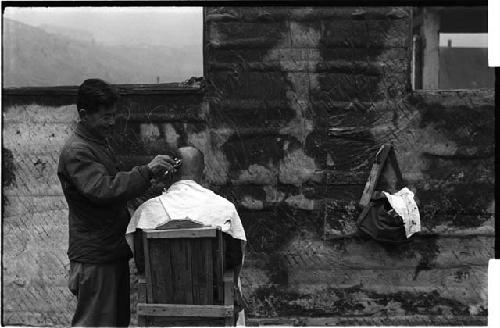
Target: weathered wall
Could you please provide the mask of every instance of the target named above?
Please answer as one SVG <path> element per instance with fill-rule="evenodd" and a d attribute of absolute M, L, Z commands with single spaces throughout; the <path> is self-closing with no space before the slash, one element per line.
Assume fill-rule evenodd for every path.
<path fill-rule="evenodd" d="M 14 102 L 9 104 L 4 94 L 3 98 L 2 119 L 3 127 L 2 138 L 2 258 L 3 324 L 40 325 L 50 325 L 54 323 L 66 324 L 70 322 L 68 315 L 73 311 L 75 304 L 67 287 L 67 271 L 70 265 L 66 255 L 68 234 L 67 230 L 67 207 L 56 176 L 58 151 L 64 139 L 70 132 L 76 118 L 76 109 L 66 103 L 54 107 L 35 103 Z"/>
<path fill-rule="evenodd" d="M 494 91 L 410 92 L 410 17 L 408 8 L 222 8 L 206 8 L 204 54 L 207 89 L 202 92 L 143 88 L 123 88 L 114 147 L 126 167 L 147 161 L 153 154 L 190 143 L 205 152 L 207 185 L 236 203 L 247 233 L 249 254 L 242 275 L 243 289 L 250 321 L 276 319 L 275 323 L 315 324 L 486 324 L 487 260 L 493 256 L 494 228 Z M 4 92 L 3 101 L 3 288 L 4 323 L 30 325 L 68 325 L 75 303 L 67 288 L 67 208 L 56 177 L 57 153 L 76 121 L 75 89 L 52 88 Z M 357 205 L 377 149 L 385 142 L 393 142 L 406 183 L 419 197 L 423 232 L 406 245 L 387 247 L 356 234 L 355 220 L 360 211 Z M 162 186 L 154 186 L 145 197 L 157 194 Z"/>
<path fill-rule="evenodd" d="M 410 8 L 238 8 L 222 7 L 206 9 L 205 62 L 209 126 L 223 170 L 215 182 L 222 185 L 219 191 L 237 201 L 249 241 L 249 254 L 243 281 L 249 315 L 254 318 L 293 317 L 296 323 L 314 324 L 397 323 L 486 323 L 487 259 L 493 257 L 494 229 L 494 91 L 411 92 L 410 81 L 411 53 Z M 360 211 L 357 205 L 378 147 L 392 141 L 407 185 L 415 191 L 420 203 L 423 233 L 404 246 L 383 246 L 356 234 L 355 220 Z"/>
<path fill-rule="evenodd" d="M 2 116 L 3 123 L 2 140 L 2 195 L 3 297 L 2 301 L 3 323 L 8 325 L 69 326 L 76 304 L 67 286 L 69 263 L 66 253 L 68 244 L 67 206 L 57 176 L 58 154 L 65 140 L 75 126 L 77 119 L 75 88 L 52 88 L 4 90 Z M 152 154 L 163 153 L 172 148 L 186 143 L 187 135 L 198 130 L 203 123 L 202 112 L 202 95 L 200 90 L 158 90 L 153 86 L 149 88 L 123 88 L 115 132 L 115 148 L 125 168 L 151 160 Z M 131 281 L 132 291 L 131 308 L 135 313 L 136 299 L 136 277 L 132 274 Z M 144 197 L 150 197 L 158 194 L 165 185 L 159 184 L 152 187 Z M 136 324 L 136 317 L 132 316 L 132 324 Z"/>

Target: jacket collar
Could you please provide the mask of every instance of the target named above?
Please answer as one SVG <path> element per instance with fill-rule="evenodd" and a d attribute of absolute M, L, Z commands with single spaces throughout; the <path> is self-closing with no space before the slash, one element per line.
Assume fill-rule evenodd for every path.
<path fill-rule="evenodd" d="M 107 145 L 106 139 L 103 139 L 98 137 L 93 134 L 91 129 L 84 123 L 81 120 L 77 125 L 75 132 L 76 134 L 84 139 L 103 145 Z"/>

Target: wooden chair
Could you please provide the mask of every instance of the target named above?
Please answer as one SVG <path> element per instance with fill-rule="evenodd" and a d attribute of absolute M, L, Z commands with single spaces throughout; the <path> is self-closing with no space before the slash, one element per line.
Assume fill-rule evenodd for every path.
<path fill-rule="evenodd" d="M 145 263 L 144 267 L 145 275 L 139 277 L 138 303 L 137 310 L 139 326 L 234 326 L 235 322 L 234 295 L 234 283 L 235 279 L 233 270 L 224 271 L 225 248 L 223 234 L 220 229 L 208 227 L 184 228 L 178 225 L 173 228 L 166 226 L 161 227 L 162 230 L 143 230 L 142 235 Z"/>

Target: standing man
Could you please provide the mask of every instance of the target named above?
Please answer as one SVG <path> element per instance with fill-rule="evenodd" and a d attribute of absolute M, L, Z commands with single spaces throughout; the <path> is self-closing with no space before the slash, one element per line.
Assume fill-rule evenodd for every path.
<path fill-rule="evenodd" d="M 173 159 L 167 155 L 159 155 L 146 165 L 138 166 L 127 172 L 121 171 L 107 141 L 115 122 L 116 106 L 118 93 L 112 86 L 99 79 L 88 79 L 81 84 L 78 91 L 77 108 L 80 120 L 75 131 L 66 142 L 59 156 L 58 176 L 69 208 L 69 243 L 68 254 L 70 261 L 69 287 L 72 293 L 77 296 L 77 307 L 72 322 L 72 326 L 129 326 L 130 316 L 129 260 L 132 254 L 124 236 L 130 219 L 126 205 L 127 201 L 141 195 L 150 185 L 150 179 L 172 169 Z"/>

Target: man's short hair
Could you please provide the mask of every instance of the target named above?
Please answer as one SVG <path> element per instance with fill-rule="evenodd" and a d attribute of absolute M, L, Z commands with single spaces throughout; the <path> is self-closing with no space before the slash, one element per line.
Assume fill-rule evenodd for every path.
<path fill-rule="evenodd" d="M 180 147 L 177 151 L 180 156 L 178 158 L 183 159 L 183 164 L 182 162 L 180 171 L 185 173 L 197 175 L 201 178 L 205 167 L 204 158 L 204 154 L 197 148 L 193 146 L 189 145 L 188 146 Z M 187 150 L 187 159 L 185 156 Z"/>
<path fill-rule="evenodd" d="M 113 106 L 117 102 L 119 95 L 117 90 L 111 85 L 104 81 L 100 79 L 86 79 L 80 86 L 78 91 L 77 106 L 77 110 L 84 109 L 88 112 L 95 112 L 102 106 L 107 108 Z"/>

